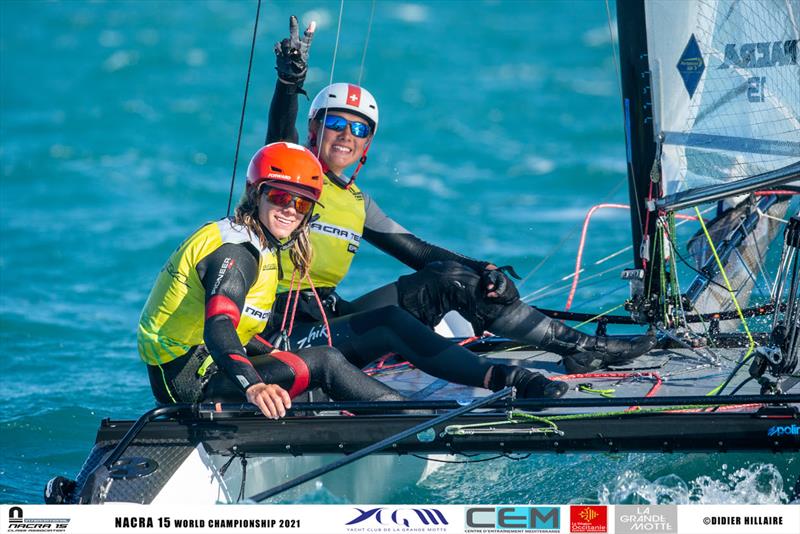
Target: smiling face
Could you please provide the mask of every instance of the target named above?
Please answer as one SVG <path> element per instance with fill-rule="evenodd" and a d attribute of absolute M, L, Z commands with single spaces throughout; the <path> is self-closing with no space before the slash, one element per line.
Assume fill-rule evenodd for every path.
<path fill-rule="evenodd" d="M 371 137 L 361 138 L 355 137 L 352 133 L 349 125 L 339 132 L 323 127 L 321 121 L 311 120 L 309 124 L 309 131 L 317 132 L 317 140 L 321 135 L 321 140 L 318 144 L 319 148 L 318 158 L 326 164 L 330 170 L 339 175 L 348 167 L 356 163 L 362 156 L 365 148 Z M 366 122 L 364 118 L 356 114 L 340 111 L 332 111 L 327 114 L 342 117 L 348 121 Z"/>
<path fill-rule="evenodd" d="M 290 236 L 302 223 L 304 215 L 297 212 L 292 202 L 285 207 L 278 206 L 268 201 L 266 190 L 264 187 L 259 195 L 258 208 L 258 215 L 261 222 L 276 239 L 284 239 Z"/>

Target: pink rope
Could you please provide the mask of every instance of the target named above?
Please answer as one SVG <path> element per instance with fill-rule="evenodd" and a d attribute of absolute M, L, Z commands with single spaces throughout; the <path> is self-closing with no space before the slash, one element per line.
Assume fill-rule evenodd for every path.
<path fill-rule="evenodd" d="M 294 303 L 292 308 L 291 317 L 288 330 L 287 332 L 287 336 L 291 336 L 291 335 L 296 314 L 296 309 L 300 299 L 300 280 L 298 280 L 298 287 L 295 293 L 295 298 Z M 290 295 L 291 298 L 291 292 Z"/>
<path fill-rule="evenodd" d="M 569 295 L 566 303 L 565 310 L 566 312 L 570 309 L 578 284 L 582 258 L 589 223 L 592 216 L 597 209 L 607 208 L 630 209 L 628 205 L 618 204 L 599 204 L 591 208 L 587 214 L 584 221 L 576 262 L 575 270 Z"/>
<path fill-rule="evenodd" d="M 763 191 L 758 191 L 753 194 L 756 196 L 781 195 L 796 195 L 800 194 L 796 191 L 790 190 L 765 190 Z"/>
<path fill-rule="evenodd" d="M 295 272 L 293 269 L 286 305 L 284 311 L 282 322 L 280 330 L 284 331 L 291 301 L 295 277 Z"/>
<path fill-rule="evenodd" d="M 657 372 L 644 371 L 646 372 L 611 372 L 589 373 L 580 374 L 560 375 L 552 377 L 551 380 L 558 380 L 565 381 L 578 380 L 588 378 L 621 378 L 646 377 L 654 380 L 654 384 L 644 397 L 653 397 L 661 387 L 663 383 L 662 379 Z M 631 406 L 625 411 L 635 411 L 640 408 L 636 406 Z"/>
<path fill-rule="evenodd" d="M 306 279 L 315 298 L 320 310 L 326 330 L 328 339 L 328 346 L 332 347 L 332 337 L 331 332 L 325 311 L 322 303 L 316 291 L 313 283 L 308 272 L 306 274 Z M 298 292 L 298 301 L 299 299 L 299 290 Z"/>

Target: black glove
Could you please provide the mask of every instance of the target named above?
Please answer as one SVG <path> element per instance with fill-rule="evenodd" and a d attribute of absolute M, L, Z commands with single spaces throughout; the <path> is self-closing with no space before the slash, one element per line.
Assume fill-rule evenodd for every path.
<path fill-rule="evenodd" d="M 519 294 L 514 283 L 504 272 L 499 269 L 487 270 L 482 271 L 481 278 L 481 283 L 485 292 L 485 296 L 495 302 L 502 304 L 509 304 L 519 299 Z"/>
<path fill-rule="evenodd" d="M 284 83 L 296 86 L 298 92 L 305 94 L 302 88 L 306 76 L 309 51 L 314 35 L 314 22 L 306 30 L 302 39 L 299 38 L 298 22 L 296 16 L 290 16 L 290 36 L 275 44 L 274 49 L 276 56 L 276 69 L 280 80 Z"/>

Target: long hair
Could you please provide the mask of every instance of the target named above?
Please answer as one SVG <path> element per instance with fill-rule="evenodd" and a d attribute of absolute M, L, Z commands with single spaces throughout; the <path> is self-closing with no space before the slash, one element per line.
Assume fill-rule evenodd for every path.
<path fill-rule="evenodd" d="M 264 228 L 259 220 L 258 211 L 258 202 L 262 189 L 247 186 L 245 191 L 235 210 L 234 222 L 245 227 L 258 238 L 263 249 L 272 244 L 265 234 Z M 298 228 L 291 234 L 290 239 L 294 240 L 289 253 L 290 259 L 300 278 L 305 277 L 309 272 L 313 254 L 310 239 L 308 221 L 310 217 L 306 215 Z"/>

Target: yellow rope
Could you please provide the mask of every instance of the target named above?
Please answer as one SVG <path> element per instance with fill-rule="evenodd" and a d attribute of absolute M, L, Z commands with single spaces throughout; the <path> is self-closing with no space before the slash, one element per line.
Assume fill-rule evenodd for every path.
<path fill-rule="evenodd" d="M 624 303 L 605 311 L 587 320 L 576 325 L 575 328 L 577 328 L 585 325 L 596 320 L 597 319 L 614 311 L 624 306 Z"/>
<path fill-rule="evenodd" d="M 749 330 L 748 325 L 743 315 L 743 313 L 730 283 L 723 265 L 717 253 L 716 249 L 709 233 L 703 221 L 702 215 L 697 207 L 694 207 L 701 226 L 726 285 L 740 319 L 744 326 L 745 331 L 749 341 L 749 346 L 747 352 L 741 362 L 746 361 L 752 354 L 755 347 L 755 342 Z M 707 394 L 708 395 L 714 395 L 722 388 L 722 383 Z"/>

